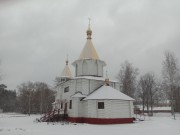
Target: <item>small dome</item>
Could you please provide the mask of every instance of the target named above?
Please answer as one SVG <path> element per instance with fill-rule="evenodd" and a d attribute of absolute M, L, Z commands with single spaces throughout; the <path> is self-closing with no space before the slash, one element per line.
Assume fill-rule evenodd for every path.
<path fill-rule="evenodd" d="M 91 40 L 92 31 L 90 27 L 90 24 L 86 32 L 87 34 L 87 41 L 80 55 L 79 59 L 95 59 L 99 60 L 99 57 L 93 44 Z"/>
<path fill-rule="evenodd" d="M 62 72 L 60 77 L 67 78 L 71 78 L 72 76 L 70 69 L 68 65 L 68 60 L 66 60 L 66 64 L 64 69 L 63 72 Z"/>

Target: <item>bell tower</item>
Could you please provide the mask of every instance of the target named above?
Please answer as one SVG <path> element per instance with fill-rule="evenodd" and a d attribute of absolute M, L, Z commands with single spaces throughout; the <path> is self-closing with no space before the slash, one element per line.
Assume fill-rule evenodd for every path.
<path fill-rule="evenodd" d="M 90 22 L 89 20 L 89 25 L 87 31 L 86 30 L 87 36 L 87 40 L 85 45 L 78 59 L 79 60 L 74 61 L 72 64 L 75 68 L 75 75 L 76 77 L 81 76 L 93 76 L 102 77 L 103 75 L 103 67 L 106 65 L 104 61 L 100 60 L 95 48 L 91 40 L 92 39 L 91 35 L 92 37 L 92 31 L 90 27 Z"/>
<path fill-rule="evenodd" d="M 68 58 L 66 61 L 66 64 L 62 72 L 60 77 L 61 81 L 62 82 L 66 81 L 72 78 L 72 76 L 68 63 Z"/>

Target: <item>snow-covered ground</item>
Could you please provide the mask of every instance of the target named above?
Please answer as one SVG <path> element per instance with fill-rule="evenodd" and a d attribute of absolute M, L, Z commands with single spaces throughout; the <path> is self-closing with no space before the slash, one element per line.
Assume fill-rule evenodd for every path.
<path fill-rule="evenodd" d="M 145 121 L 138 121 L 134 123 L 130 124 L 126 124 L 106 125 L 102 125 L 80 124 L 76 124 L 48 123 L 50 124 L 44 123 L 38 123 L 33 121 L 37 118 L 40 118 L 40 115 L 33 115 L 29 116 L 20 114 L 9 114 L 5 113 L 7 114 L 0 114 L 0 135 L 171 135 L 180 135 L 180 114 L 176 114 L 176 120 L 173 120 L 173 117 L 169 114 L 155 114 L 155 116 L 147 118 L 146 116 Z"/>
<path fill-rule="evenodd" d="M 171 111 L 171 107 L 169 106 L 164 107 L 166 106 L 162 107 L 153 107 L 153 110 L 167 110 Z M 142 110 L 143 108 L 144 107 L 140 105 L 136 106 L 141 109 L 139 110 Z M 147 109 L 145 106 L 144 110 L 148 110 Z"/>

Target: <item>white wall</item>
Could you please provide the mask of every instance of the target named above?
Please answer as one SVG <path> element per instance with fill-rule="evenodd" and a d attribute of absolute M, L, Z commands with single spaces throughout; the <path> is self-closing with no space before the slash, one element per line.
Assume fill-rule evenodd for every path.
<path fill-rule="evenodd" d="M 104 85 L 104 81 L 90 80 L 90 93 L 91 93 L 98 88 L 103 85 Z"/>
<path fill-rule="evenodd" d="M 72 101 L 72 109 L 69 109 L 68 107 L 68 115 L 71 117 L 77 117 L 78 115 L 78 107 L 79 99 L 77 98 L 73 98 Z"/>
<path fill-rule="evenodd" d="M 95 118 L 129 118 L 133 117 L 132 101 L 115 100 L 97 100 L 99 101 L 93 100 L 88 100 L 88 115 L 84 117 Z M 106 108 L 102 109 L 98 109 L 97 104 L 99 102 L 104 102 L 104 107 Z"/>
<path fill-rule="evenodd" d="M 79 60 L 75 61 L 74 66 L 75 64 L 75 72 L 76 76 L 100 76 L 101 76 L 102 78 L 103 74 L 104 61 L 91 59 L 86 59 L 84 60 Z"/>
<path fill-rule="evenodd" d="M 68 113 L 70 117 L 86 117 L 88 113 L 88 109 L 87 111 L 88 107 L 88 102 L 86 101 L 81 101 L 80 102 L 81 98 L 72 98 L 72 108 L 71 110 L 70 108 Z"/>
<path fill-rule="evenodd" d="M 100 80 L 94 80 L 86 79 L 78 78 L 80 79 L 76 79 L 68 80 L 68 81 L 61 84 L 56 88 L 57 93 L 55 98 L 56 100 L 59 99 L 61 100 L 66 99 L 68 100 L 72 98 L 70 97 L 75 94 L 77 92 L 82 92 L 82 94 L 88 95 L 101 86 L 104 85 L 104 81 Z M 118 89 L 119 88 L 117 84 L 118 83 L 110 82 L 110 85 L 114 88 Z M 69 92 L 64 93 L 64 88 L 68 87 L 69 85 Z"/>
<path fill-rule="evenodd" d="M 80 101 L 81 98 L 73 98 L 72 101 L 72 109 L 69 109 L 69 105 L 68 108 L 68 115 L 71 117 L 78 117 L 95 118 L 132 118 L 133 116 L 133 102 L 131 101 L 113 100 L 96 100 Z M 104 102 L 104 109 L 98 109 L 97 105 L 98 103 L 99 102 Z"/>
<path fill-rule="evenodd" d="M 123 103 L 119 101 L 118 102 L 107 100 L 105 100 L 105 109 L 103 110 L 98 110 L 97 107 L 97 102 L 96 100 L 86 101 L 80 101 L 80 99 L 76 100 L 71 98 L 71 96 L 75 94 L 77 92 L 82 92 L 82 94 L 87 95 L 88 95 L 101 86 L 104 85 L 104 81 L 99 80 L 91 80 L 79 78 L 80 79 L 76 79 L 70 80 L 61 84 L 61 85 L 56 88 L 57 91 L 56 100 L 59 99 L 68 103 L 68 105 L 67 107 L 69 116 L 76 117 L 90 117 L 95 118 L 93 117 L 102 118 L 106 118 L 110 117 L 114 118 L 119 117 L 127 117 L 127 109 L 130 110 L 132 109 L 133 104 L 129 103 L 128 105 L 126 104 L 128 103 L 124 102 Z M 64 88 L 68 87 L 69 85 L 69 92 L 64 93 Z M 69 109 L 69 101 L 72 100 L 72 109 Z M 110 85 L 113 87 L 117 87 L 116 83 L 112 83 L 111 81 Z M 129 111 L 128 116 L 131 114 L 132 115 Z M 120 110 L 124 110 L 126 112 L 124 112 Z M 115 109 L 115 113 L 114 111 Z"/>
<path fill-rule="evenodd" d="M 111 109 L 110 114 L 111 112 L 111 117 L 114 118 L 120 117 L 123 118 L 127 118 L 131 116 L 130 114 L 131 114 L 129 101 L 111 101 L 111 105 L 110 103 L 111 107 Z"/>

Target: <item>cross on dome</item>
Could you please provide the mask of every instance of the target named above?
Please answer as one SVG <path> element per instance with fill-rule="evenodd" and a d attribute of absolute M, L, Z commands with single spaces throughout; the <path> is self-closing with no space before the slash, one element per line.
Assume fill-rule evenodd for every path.
<path fill-rule="evenodd" d="M 68 53 L 67 56 L 66 65 L 68 65 Z"/>
<path fill-rule="evenodd" d="M 98 59 L 99 61 L 99 57 L 93 44 L 91 40 L 92 31 L 90 27 L 90 20 L 91 20 L 89 17 L 89 22 L 87 32 L 86 30 L 87 34 L 87 41 L 80 55 L 79 59 Z"/>
<path fill-rule="evenodd" d="M 62 72 L 60 77 L 62 77 L 71 78 L 72 76 L 71 71 L 68 65 L 68 59 L 67 57 L 66 64 L 63 71 Z"/>
<path fill-rule="evenodd" d="M 92 31 L 90 27 L 90 21 L 91 19 L 89 17 L 89 23 L 87 31 L 87 39 L 91 39 Z"/>

